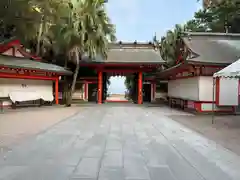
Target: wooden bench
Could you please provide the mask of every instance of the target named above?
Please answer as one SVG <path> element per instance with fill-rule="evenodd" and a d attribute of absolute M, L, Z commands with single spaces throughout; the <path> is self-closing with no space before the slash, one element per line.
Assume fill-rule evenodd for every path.
<path fill-rule="evenodd" d="M 12 104 L 12 108 L 15 109 L 18 107 L 40 107 L 44 105 L 52 105 L 52 102 L 47 102 L 40 99 L 38 100 L 26 101 L 20 102 L 16 102 Z"/>

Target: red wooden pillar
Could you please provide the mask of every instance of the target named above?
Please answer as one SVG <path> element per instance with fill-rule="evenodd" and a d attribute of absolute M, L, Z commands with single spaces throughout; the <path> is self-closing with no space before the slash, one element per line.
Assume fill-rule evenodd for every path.
<path fill-rule="evenodd" d="M 99 71 L 98 74 L 98 104 L 102 104 L 102 94 L 103 88 L 102 75 L 102 71 Z"/>
<path fill-rule="evenodd" d="M 219 105 L 220 89 L 220 80 L 218 76 L 216 79 L 216 84 L 215 91 L 216 95 L 215 93 L 215 99 L 216 105 Z"/>
<path fill-rule="evenodd" d="M 143 80 L 142 76 L 142 72 L 139 72 L 138 77 L 138 104 L 142 104 L 143 100 L 142 93 L 142 80 Z"/>
<path fill-rule="evenodd" d="M 58 77 L 55 81 L 55 104 L 57 104 L 58 106 L 59 102 L 59 80 Z"/>
<path fill-rule="evenodd" d="M 87 100 L 88 100 L 88 82 L 85 82 L 84 85 L 84 99 Z"/>

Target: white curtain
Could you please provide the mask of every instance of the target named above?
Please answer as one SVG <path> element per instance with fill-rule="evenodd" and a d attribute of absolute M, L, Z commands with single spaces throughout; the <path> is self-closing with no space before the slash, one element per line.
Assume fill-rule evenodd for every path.
<path fill-rule="evenodd" d="M 46 92 L 42 91 L 40 95 L 40 99 L 44 100 L 45 101 L 53 101 L 54 100 L 53 93 L 52 92 L 44 91 Z"/>
<path fill-rule="evenodd" d="M 39 92 L 29 91 L 30 92 L 22 91 L 13 91 L 15 92 L 10 92 L 9 95 L 10 99 L 15 103 L 16 101 L 21 102 L 26 101 L 37 100 L 41 99 L 45 101 L 53 101 L 54 97 L 53 97 L 52 93 L 48 92 L 42 92 L 44 91 Z"/>

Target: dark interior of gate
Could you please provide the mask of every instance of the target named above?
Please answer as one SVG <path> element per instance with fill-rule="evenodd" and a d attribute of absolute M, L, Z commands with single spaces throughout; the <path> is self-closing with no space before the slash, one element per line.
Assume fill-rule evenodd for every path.
<path fill-rule="evenodd" d="M 151 84 L 150 83 L 148 84 L 143 84 L 143 102 L 151 102 L 152 98 L 151 99 L 152 95 L 151 88 Z"/>
<path fill-rule="evenodd" d="M 89 69 L 93 70 L 95 73 L 96 83 L 88 83 L 87 78 L 83 81 L 88 84 L 88 88 L 87 92 L 88 96 L 87 100 L 92 102 L 96 102 L 99 104 L 106 102 L 107 96 L 107 90 L 109 78 L 111 76 L 126 76 L 131 82 L 131 86 L 128 90 L 128 100 L 138 104 L 142 104 L 144 102 L 151 102 L 154 96 L 154 87 L 156 87 L 155 83 L 155 79 L 149 79 L 148 75 L 156 71 L 157 68 L 161 67 L 164 63 L 161 57 L 158 49 L 151 43 L 126 43 L 119 42 L 110 45 L 108 54 L 107 59 L 99 58 L 89 61 L 90 60 L 81 61 L 80 66 Z"/>
<path fill-rule="evenodd" d="M 97 102 L 97 83 L 92 83 L 88 85 L 88 101 L 91 102 Z"/>

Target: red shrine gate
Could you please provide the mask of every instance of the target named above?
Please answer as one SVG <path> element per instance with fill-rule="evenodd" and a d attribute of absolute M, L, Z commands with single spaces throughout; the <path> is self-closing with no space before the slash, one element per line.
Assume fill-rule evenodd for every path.
<path fill-rule="evenodd" d="M 97 83 L 97 100 L 98 104 L 103 104 L 103 73 L 106 73 L 111 76 L 117 75 L 124 76 L 135 73 L 139 74 L 138 75 L 138 98 L 137 103 L 142 105 L 143 101 L 143 85 L 144 81 L 150 83 L 152 88 L 151 92 L 153 92 L 156 87 L 155 83 L 154 78 L 150 78 L 146 79 L 143 78 L 143 73 L 148 73 L 152 72 L 158 68 L 161 67 L 164 62 L 161 58 L 160 54 L 158 50 L 152 43 L 124 43 L 120 42 L 116 44 L 111 44 L 109 49 L 108 56 L 106 60 L 101 59 L 97 59 L 92 62 L 88 61 L 82 61 L 80 65 L 81 66 L 92 68 L 96 70 L 98 75 L 97 79 L 83 78 L 84 83 L 85 99 L 88 95 L 88 84 L 93 83 Z"/>

